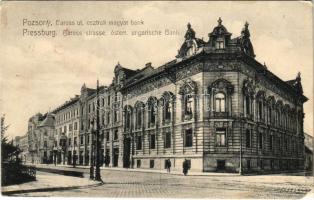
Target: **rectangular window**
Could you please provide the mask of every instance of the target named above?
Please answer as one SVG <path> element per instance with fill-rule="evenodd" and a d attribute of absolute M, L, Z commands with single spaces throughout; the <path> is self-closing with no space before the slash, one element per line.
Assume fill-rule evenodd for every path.
<path fill-rule="evenodd" d="M 224 41 L 222 40 L 217 40 L 216 43 L 216 49 L 224 49 Z"/>
<path fill-rule="evenodd" d="M 141 160 L 137 160 L 137 168 L 140 168 L 141 166 Z"/>
<path fill-rule="evenodd" d="M 77 137 L 74 137 L 74 146 L 78 145 L 77 144 Z"/>
<path fill-rule="evenodd" d="M 67 126 L 64 126 L 64 133 L 67 133 Z"/>
<path fill-rule="evenodd" d="M 74 122 L 74 130 L 77 130 L 77 122 Z"/>
<path fill-rule="evenodd" d="M 246 146 L 247 148 L 251 148 L 251 131 L 248 129 L 246 129 Z"/>
<path fill-rule="evenodd" d="M 86 138 L 87 140 L 87 142 L 85 143 L 89 144 L 89 143 L 90 138 L 88 134 Z"/>
<path fill-rule="evenodd" d="M 186 95 L 184 98 L 184 109 L 185 115 L 192 115 L 192 96 L 190 95 Z"/>
<path fill-rule="evenodd" d="M 68 145 L 71 146 L 71 138 L 69 138 L 68 141 Z"/>
<path fill-rule="evenodd" d="M 141 150 L 142 148 L 142 137 L 141 136 L 137 136 L 137 140 L 136 147 L 137 150 Z"/>
<path fill-rule="evenodd" d="M 150 135 L 150 147 L 151 149 L 155 149 L 155 134 L 151 134 L 153 135 Z"/>
<path fill-rule="evenodd" d="M 107 98 L 107 105 L 110 106 L 110 99 L 111 99 L 109 95 Z"/>
<path fill-rule="evenodd" d="M 272 111 L 271 107 L 269 107 L 268 112 L 268 119 L 269 125 L 272 121 Z"/>
<path fill-rule="evenodd" d="M 107 112 L 107 117 L 106 122 L 107 120 L 107 125 L 110 124 L 110 112 Z"/>
<path fill-rule="evenodd" d="M 171 132 L 169 131 L 165 133 L 164 149 L 165 148 L 170 148 L 171 146 Z"/>
<path fill-rule="evenodd" d="M 47 145 L 47 141 L 44 141 L 44 146 L 46 149 Z"/>
<path fill-rule="evenodd" d="M 71 124 L 69 124 L 69 131 L 72 131 L 73 129 L 73 125 Z"/>
<path fill-rule="evenodd" d="M 108 143 L 110 136 L 110 132 L 107 132 L 106 136 L 106 140 Z"/>
<path fill-rule="evenodd" d="M 117 122 L 118 120 L 118 111 L 115 110 L 114 113 L 114 122 Z"/>
<path fill-rule="evenodd" d="M 273 135 L 269 135 L 269 147 L 271 151 L 273 148 Z"/>
<path fill-rule="evenodd" d="M 150 168 L 154 168 L 154 160 L 150 160 Z"/>
<path fill-rule="evenodd" d="M 247 160 L 247 169 L 250 170 L 251 168 L 251 160 Z"/>
<path fill-rule="evenodd" d="M 263 145 L 263 137 L 262 132 L 259 132 L 259 148 L 262 149 Z"/>
<path fill-rule="evenodd" d="M 193 139 L 192 130 L 191 128 L 186 130 L 185 131 L 185 147 L 192 147 L 193 143 Z"/>
<path fill-rule="evenodd" d="M 82 136 L 80 136 L 80 144 L 83 145 L 84 143 L 84 137 Z"/>
<path fill-rule="evenodd" d="M 216 128 L 216 146 L 226 146 L 226 128 Z"/>
<path fill-rule="evenodd" d="M 249 96 L 246 96 L 245 98 L 246 108 L 246 112 L 247 114 L 251 114 L 251 100 Z"/>
<path fill-rule="evenodd" d="M 114 133 L 114 140 L 118 140 L 118 130 L 115 130 Z"/>
<path fill-rule="evenodd" d="M 263 120 L 263 105 L 261 101 L 259 101 L 258 106 L 259 110 L 258 108 L 259 112 L 259 117 L 260 121 Z"/>

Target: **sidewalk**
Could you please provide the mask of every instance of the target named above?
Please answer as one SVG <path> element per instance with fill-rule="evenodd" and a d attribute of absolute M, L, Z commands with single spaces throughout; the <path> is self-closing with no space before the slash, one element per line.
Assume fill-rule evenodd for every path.
<path fill-rule="evenodd" d="M 174 175 L 182 175 L 183 177 L 183 171 L 173 170 L 169 173 L 167 173 L 166 169 L 162 170 L 154 169 L 143 169 L 133 168 L 135 169 L 129 168 L 109 167 L 100 167 L 101 170 L 105 170 L 124 171 L 134 172 L 153 173 L 167 174 Z M 235 173 L 228 173 L 208 172 L 201 172 L 189 171 L 188 174 L 188 176 L 239 176 L 239 174 Z M 42 164 L 38 164 L 34 166 L 41 168 L 58 169 L 65 169 L 69 170 L 74 169 L 88 169 L 91 167 L 87 166 L 77 166 L 74 168 L 70 165 L 56 165 L 58 166 Z"/>
<path fill-rule="evenodd" d="M 84 178 L 80 178 L 68 176 L 65 176 L 51 173 L 41 172 L 37 172 L 36 179 L 36 181 L 28 182 L 22 184 L 6 186 L 2 187 L 2 195 L 11 195 L 23 193 L 36 192 L 58 191 L 63 190 L 72 189 L 76 189 L 94 186 L 101 184 L 97 182 L 89 180 L 90 179 Z"/>

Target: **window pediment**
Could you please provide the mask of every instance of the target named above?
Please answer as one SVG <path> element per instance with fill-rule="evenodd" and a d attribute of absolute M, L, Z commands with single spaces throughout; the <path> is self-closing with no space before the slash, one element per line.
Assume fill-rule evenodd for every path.
<path fill-rule="evenodd" d="M 232 94 L 234 91 L 234 86 L 228 81 L 224 79 L 219 79 L 215 81 L 208 87 L 208 92 L 209 94 L 212 93 L 212 89 L 215 89 L 219 91 L 224 91 L 229 94 Z"/>
<path fill-rule="evenodd" d="M 186 79 L 188 80 L 185 80 L 183 84 L 181 86 L 179 92 L 179 94 L 183 95 L 186 94 L 196 93 L 197 91 L 197 83 L 194 81 L 190 79 Z"/>

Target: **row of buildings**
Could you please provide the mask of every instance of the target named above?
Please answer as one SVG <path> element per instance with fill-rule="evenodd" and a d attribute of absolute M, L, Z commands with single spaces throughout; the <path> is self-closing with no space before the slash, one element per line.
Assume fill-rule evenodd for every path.
<path fill-rule="evenodd" d="M 208 42 L 196 37 L 196 33 L 189 24 L 182 44 L 175 59 L 159 67 L 154 67 L 148 62 L 143 68 L 135 70 L 124 67 L 118 63 L 115 67 L 113 81 L 109 86 L 100 86 L 98 96 L 96 90 L 85 85 L 81 86 L 81 93 L 45 115 L 37 114 L 29 119 L 27 136 L 28 142 L 28 161 L 35 163 L 46 163 L 90 165 L 94 156 L 96 120 L 96 110 L 99 109 L 100 117 L 101 162 L 106 166 L 115 167 L 164 169 L 166 159 L 170 159 L 173 168 L 181 171 L 183 160 L 188 159 L 192 171 L 219 171 L 240 172 L 299 170 L 304 168 L 304 133 L 303 129 L 304 117 L 303 104 L 308 100 L 303 94 L 300 74 L 293 80 L 283 81 L 269 70 L 266 65 L 257 62 L 250 38 L 249 26 L 246 22 L 240 36 L 232 38 L 220 19 L 218 24 L 208 35 Z"/>

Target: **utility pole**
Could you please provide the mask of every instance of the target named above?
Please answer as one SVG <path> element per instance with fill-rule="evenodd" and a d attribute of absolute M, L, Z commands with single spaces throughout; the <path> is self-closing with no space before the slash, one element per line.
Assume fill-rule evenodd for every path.
<path fill-rule="evenodd" d="M 243 127 L 244 123 L 243 125 L 244 121 L 243 123 L 243 118 L 244 117 L 240 116 L 240 156 L 239 160 L 240 158 L 239 165 L 239 175 L 242 175 L 243 171 L 242 173 L 242 141 Z"/>
<path fill-rule="evenodd" d="M 95 147 L 94 142 L 94 136 L 93 138 L 94 133 L 93 126 L 90 130 L 90 156 L 91 154 L 90 159 L 90 179 L 92 179 L 93 181 L 94 177 L 94 145 Z M 93 124 L 94 126 L 94 123 Z"/>
<path fill-rule="evenodd" d="M 100 173 L 100 161 L 99 159 L 100 151 L 99 132 L 99 127 L 100 129 L 99 122 L 99 106 L 100 108 L 99 101 L 99 80 L 97 80 L 96 98 L 97 103 L 96 110 L 96 153 L 95 151 L 96 161 L 95 159 L 96 163 L 95 178 L 96 181 L 102 181 Z"/>

